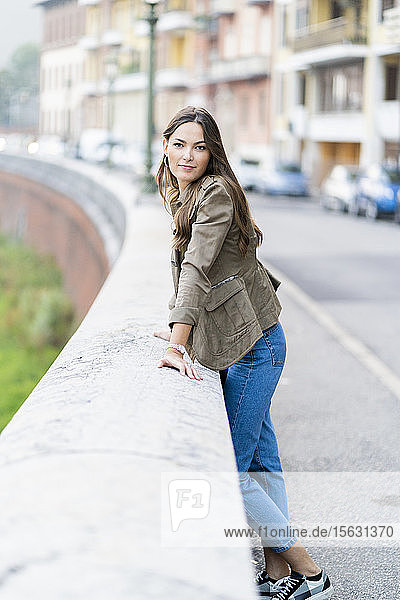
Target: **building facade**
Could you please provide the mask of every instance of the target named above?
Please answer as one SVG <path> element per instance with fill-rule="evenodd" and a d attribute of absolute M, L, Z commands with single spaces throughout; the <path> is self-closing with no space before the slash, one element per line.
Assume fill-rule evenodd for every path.
<path fill-rule="evenodd" d="M 277 27 L 282 33 L 281 47 L 277 49 L 276 67 L 273 75 L 275 125 L 274 129 L 275 153 L 276 157 L 300 161 L 313 176 L 315 185 L 319 183 L 334 164 L 351 164 L 362 165 L 385 160 L 398 161 L 400 128 L 399 115 L 399 72 L 400 28 L 394 1 L 380 0 L 300 0 L 282 4 L 282 10 L 277 12 Z"/>
<path fill-rule="evenodd" d="M 366 165 L 375 161 L 400 159 L 400 0 L 210 0 L 167 0 L 155 8 L 159 17 L 156 28 L 155 118 L 154 143 L 159 141 L 162 131 L 175 111 L 188 104 L 205 106 L 216 116 L 228 153 L 240 160 L 267 166 L 276 161 L 300 161 L 318 184 L 335 163 Z M 77 139 L 84 128 L 101 128 L 111 131 L 115 137 L 144 147 L 147 121 L 147 82 L 149 42 L 146 15 L 149 7 L 141 0 L 41 0 L 36 3 L 44 8 L 44 36 L 41 65 L 41 131 Z"/>
<path fill-rule="evenodd" d="M 39 129 L 41 134 L 56 134 L 65 139 L 78 136 L 82 128 L 82 97 L 81 90 L 84 79 L 84 65 L 85 55 L 79 45 L 79 40 L 85 29 L 85 9 L 78 4 L 78 0 L 39 0 L 35 5 L 43 7 L 43 36 L 40 65 L 40 110 Z"/>

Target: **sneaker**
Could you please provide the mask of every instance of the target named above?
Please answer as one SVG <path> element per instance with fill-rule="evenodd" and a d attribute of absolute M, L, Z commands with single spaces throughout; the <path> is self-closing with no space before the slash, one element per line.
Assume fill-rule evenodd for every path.
<path fill-rule="evenodd" d="M 278 592 L 273 594 L 273 600 L 306 600 L 310 598 L 313 600 L 327 600 L 333 595 L 333 588 L 327 575 L 323 569 L 319 575 L 308 578 L 301 574 L 294 571 L 292 571 L 290 576 L 287 577 L 283 586 Z"/>
<path fill-rule="evenodd" d="M 271 597 L 282 589 L 283 584 L 285 583 L 286 577 L 280 579 L 275 581 L 272 581 L 265 570 L 264 570 L 257 573 L 256 577 L 254 578 L 254 582 L 256 585 L 259 596 L 266 597 Z"/>

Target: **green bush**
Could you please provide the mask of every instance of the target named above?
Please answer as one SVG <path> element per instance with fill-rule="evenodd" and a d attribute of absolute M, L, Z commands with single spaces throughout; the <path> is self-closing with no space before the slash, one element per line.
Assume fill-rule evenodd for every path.
<path fill-rule="evenodd" d="M 14 240 L 7 239 L 4 235 L 0 235 L 0 425 L 0 430 L 4 427 L 23 402 L 52 363 L 77 326 L 72 303 L 62 289 L 62 275 L 53 258 L 41 256 L 31 249 Z"/>
<path fill-rule="evenodd" d="M 73 333 L 74 321 L 74 311 L 72 303 L 62 290 L 54 288 L 45 288 L 37 290 L 25 290 L 19 299 L 19 312 L 24 328 L 26 343 L 34 347 L 43 347 L 47 345 L 58 346 L 62 346 Z"/>

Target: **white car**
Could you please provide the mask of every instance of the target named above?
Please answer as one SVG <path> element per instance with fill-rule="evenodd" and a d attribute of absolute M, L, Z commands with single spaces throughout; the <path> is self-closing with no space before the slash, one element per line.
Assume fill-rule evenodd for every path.
<path fill-rule="evenodd" d="M 109 139 L 109 133 L 107 129 L 97 128 L 90 128 L 82 131 L 79 141 L 79 158 L 89 161 L 98 162 L 100 160 L 104 159 L 105 152 L 99 152 L 99 146 L 107 143 Z"/>
<path fill-rule="evenodd" d="M 354 165 L 335 165 L 326 179 L 322 183 L 320 189 L 320 203 L 323 208 L 347 212 L 352 205 L 357 191 L 358 182 L 361 172 L 358 166 Z"/>

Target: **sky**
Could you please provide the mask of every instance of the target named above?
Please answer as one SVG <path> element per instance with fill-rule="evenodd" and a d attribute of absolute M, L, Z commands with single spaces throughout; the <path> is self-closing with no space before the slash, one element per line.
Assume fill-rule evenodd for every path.
<path fill-rule="evenodd" d="M 41 38 L 41 25 L 42 19 L 41 14 L 43 9 L 33 7 L 34 0 L 0 0 L 0 68 L 5 68 L 11 55 L 16 48 L 20 45 L 27 42 L 40 42 Z"/>

